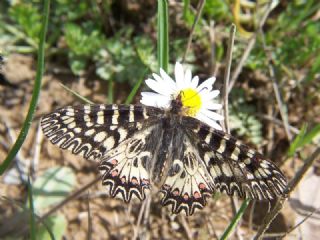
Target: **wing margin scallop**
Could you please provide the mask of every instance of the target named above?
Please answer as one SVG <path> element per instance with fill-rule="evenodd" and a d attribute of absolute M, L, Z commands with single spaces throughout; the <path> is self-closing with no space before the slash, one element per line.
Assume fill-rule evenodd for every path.
<path fill-rule="evenodd" d="M 247 198 L 261 200 L 271 200 L 281 196 L 285 197 L 284 191 L 287 185 L 286 178 L 278 167 L 270 161 L 265 159 L 261 154 L 245 145 L 235 138 L 221 131 L 212 128 L 193 118 L 185 117 L 183 125 L 187 128 L 191 139 L 194 139 L 201 158 L 205 164 L 209 173 L 212 177 L 216 189 L 231 196 L 238 196 L 242 198 Z"/>

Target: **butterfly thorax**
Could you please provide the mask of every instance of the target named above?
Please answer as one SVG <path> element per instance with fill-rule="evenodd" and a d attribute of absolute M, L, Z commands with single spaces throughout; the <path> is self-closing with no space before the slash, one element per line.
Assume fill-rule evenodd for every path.
<path fill-rule="evenodd" d="M 188 116 L 190 111 L 190 107 L 189 106 L 185 106 L 182 100 L 182 93 L 180 93 L 177 97 L 172 99 L 170 105 L 170 107 L 168 113 L 171 117 L 178 116 L 180 116 L 180 119 L 183 116 Z"/>
<path fill-rule="evenodd" d="M 171 101 L 170 108 L 170 113 L 175 114 L 182 114 L 183 110 L 183 104 L 181 100 L 181 95 L 179 94 L 175 99 L 174 97 Z"/>

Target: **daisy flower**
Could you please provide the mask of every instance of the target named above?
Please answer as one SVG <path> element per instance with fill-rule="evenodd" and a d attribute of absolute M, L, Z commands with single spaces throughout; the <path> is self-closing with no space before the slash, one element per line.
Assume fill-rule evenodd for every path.
<path fill-rule="evenodd" d="M 176 100 L 180 98 L 183 107 L 185 110 L 184 115 L 196 118 L 201 121 L 218 130 L 222 130 L 221 126 L 216 122 L 223 120 L 223 116 L 214 111 L 221 109 L 222 105 L 215 102 L 214 99 L 219 95 L 220 91 L 218 90 L 212 90 L 212 86 L 217 78 L 211 77 L 209 78 L 199 85 L 199 77 L 197 76 L 192 77 L 190 69 L 184 70 L 182 65 L 178 62 L 175 65 L 175 81 L 162 69 L 160 69 L 160 75 L 153 73 L 153 79 L 147 79 L 145 81 L 149 88 L 155 92 L 141 92 L 142 98 L 140 102 L 145 105 L 166 109 L 170 109 L 172 100 Z"/>

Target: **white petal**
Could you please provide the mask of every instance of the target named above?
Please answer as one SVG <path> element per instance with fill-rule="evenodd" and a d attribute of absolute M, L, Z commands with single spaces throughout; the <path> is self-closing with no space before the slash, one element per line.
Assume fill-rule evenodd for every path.
<path fill-rule="evenodd" d="M 199 77 L 198 76 L 194 76 L 191 81 L 191 83 L 190 87 L 196 89 L 198 85 L 199 81 Z"/>
<path fill-rule="evenodd" d="M 178 62 L 176 62 L 175 67 L 175 78 L 177 86 L 177 90 L 180 90 L 184 88 L 184 75 L 183 66 Z"/>
<path fill-rule="evenodd" d="M 219 130 L 222 130 L 222 127 L 215 121 L 211 119 L 210 119 L 204 115 L 202 114 L 198 114 L 197 116 L 197 120 L 198 119 L 203 122 L 212 127 Z"/>
<path fill-rule="evenodd" d="M 150 101 L 146 99 L 142 98 L 140 101 L 140 103 L 146 106 L 158 107 L 158 103 L 157 105 L 156 101 Z"/>
<path fill-rule="evenodd" d="M 186 69 L 184 79 L 184 84 L 188 87 L 190 87 L 191 83 L 192 74 L 190 69 Z"/>
<path fill-rule="evenodd" d="M 162 108 L 167 108 L 170 106 L 171 100 L 169 97 L 161 95 L 156 93 L 150 92 L 143 92 L 141 93 L 142 97 L 142 100 L 141 98 L 140 103 L 144 104 L 144 105 L 157 107 Z"/>
<path fill-rule="evenodd" d="M 151 92 L 141 92 L 141 96 L 144 97 L 162 97 L 163 95 L 157 93 Z"/>
<path fill-rule="evenodd" d="M 172 93 L 171 89 L 165 84 L 159 82 L 152 79 L 148 79 L 144 82 L 148 85 L 148 87 L 151 89 L 156 92 L 166 96 L 170 96 Z"/>
<path fill-rule="evenodd" d="M 154 73 L 152 74 L 155 80 L 160 84 L 165 86 L 169 89 L 170 89 L 171 92 L 175 92 L 175 84 L 172 80 L 172 84 L 171 82 L 169 82 L 158 75 Z"/>
<path fill-rule="evenodd" d="M 166 83 L 170 85 L 173 89 L 176 89 L 176 84 L 170 76 L 161 68 L 160 69 L 160 74 L 163 80 L 165 80 Z"/>
<path fill-rule="evenodd" d="M 218 110 L 222 108 L 222 104 L 215 103 L 211 102 L 205 101 L 202 106 L 204 108 L 212 110 Z"/>
<path fill-rule="evenodd" d="M 202 98 L 206 101 L 212 100 L 213 98 L 217 97 L 220 93 L 220 91 L 219 90 L 215 90 L 211 91 L 210 92 L 206 90 L 206 91 L 204 90 L 201 94 Z"/>
<path fill-rule="evenodd" d="M 159 82 L 160 83 L 164 84 L 166 82 L 162 79 L 164 78 L 162 78 L 158 75 L 156 73 L 152 73 L 152 75 L 155 81 Z"/>
<path fill-rule="evenodd" d="M 212 111 L 205 109 L 201 109 L 200 112 L 201 113 L 208 117 L 209 118 L 217 121 L 222 120 L 225 118 L 221 115 L 213 111 Z"/>
<path fill-rule="evenodd" d="M 212 86 L 216 79 L 215 77 L 212 77 L 208 79 L 201 84 L 197 87 L 197 91 L 199 92 L 204 89 L 211 90 L 212 88 Z"/>

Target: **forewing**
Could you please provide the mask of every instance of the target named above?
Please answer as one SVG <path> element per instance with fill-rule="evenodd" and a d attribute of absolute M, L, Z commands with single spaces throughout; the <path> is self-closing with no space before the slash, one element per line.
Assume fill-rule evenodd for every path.
<path fill-rule="evenodd" d="M 227 194 L 232 196 L 237 195 L 243 198 L 248 198 L 260 200 L 270 200 L 280 196 L 284 195 L 284 190 L 287 185 L 286 178 L 275 164 L 267 160 L 259 153 L 251 149 L 247 146 L 241 143 L 233 137 L 221 131 L 213 129 L 197 120 L 186 117 L 183 121 L 189 132 L 190 137 L 196 142 L 199 154 L 212 178 L 216 189 Z"/>
<path fill-rule="evenodd" d="M 199 156 L 197 151 L 191 143 L 188 137 L 185 134 L 181 140 L 180 145 L 173 149 L 173 162 L 170 168 L 164 184 L 161 189 L 161 193 L 163 193 L 162 204 L 165 205 L 171 205 L 172 213 L 176 214 L 182 211 L 187 215 L 192 215 L 196 209 L 202 209 L 206 204 L 206 198 L 212 194 L 214 187 L 213 182 Z M 180 151 L 175 151 L 179 148 L 183 149 Z M 172 146 L 178 145 L 176 142 Z"/>
<path fill-rule="evenodd" d="M 142 129 L 147 124 L 141 125 L 147 121 L 151 124 L 161 110 L 156 108 L 131 105 L 106 105 L 85 105 L 72 107 L 72 106 L 61 108 L 45 116 L 41 120 L 41 125 L 44 133 L 52 143 L 63 149 L 68 149 L 74 154 L 83 156 L 84 158 L 92 160 L 97 159 L 104 155 L 107 151 L 116 147 L 122 142 L 129 138 L 136 132 Z"/>

